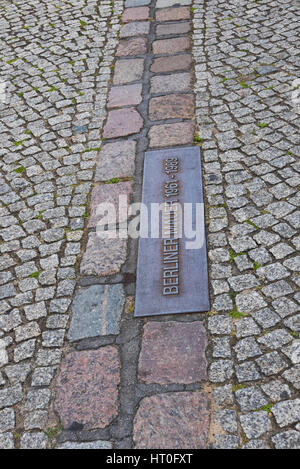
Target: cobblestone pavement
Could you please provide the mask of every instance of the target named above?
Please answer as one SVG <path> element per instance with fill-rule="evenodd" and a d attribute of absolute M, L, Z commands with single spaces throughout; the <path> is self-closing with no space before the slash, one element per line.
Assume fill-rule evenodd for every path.
<path fill-rule="evenodd" d="M 298 134 L 299 121 L 297 28 L 298 14 L 296 1 L 143 0 L 50 2 L 39 0 L 9 2 L 1 0 L 0 152 L 0 252 L 0 448 L 300 448 L 300 317 L 299 194 L 300 176 Z M 96 236 L 97 206 L 101 201 L 117 201 L 119 193 L 140 202 L 143 156 L 147 149 L 200 144 L 203 158 L 212 310 L 207 313 L 133 319 L 137 241 L 128 239 L 101 240 Z"/>

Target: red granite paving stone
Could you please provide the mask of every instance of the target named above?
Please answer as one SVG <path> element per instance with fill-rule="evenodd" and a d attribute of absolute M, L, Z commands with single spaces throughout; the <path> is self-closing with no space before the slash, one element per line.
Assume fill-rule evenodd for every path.
<path fill-rule="evenodd" d="M 149 33 L 150 23 L 149 21 L 143 21 L 138 22 L 131 22 L 124 25 L 122 27 L 120 31 L 120 38 L 124 38 L 142 35 L 146 35 Z"/>
<path fill-rule="evenodd" d="M 192 77 L 191 73 L 187 72 L 181 73 L 174 73 L 169 75 L 155 76 L 151 78 L 151 93 L 164 94 L 167 92 L 175 92 L 192 91 Z"/>
<path fill-rule="evenodd" d="M 108 118 L 104 128 L 103 134 L 104 138 L 114 138 L 133 134 L 138 133 L 141 129 L 143 125 L 143 120 L 138 112 L 133 108 L 122 108 L 124 109 L 113 110 L 108 113 Z"/>
<path fill-rule="evenodd" d="M 142 84 L 131 84 L 133 85 L 116 86 L 112 87 L 109 94 L 108 103 L 108 108 L 120 107 L 124 106 L 133 105 L 137 105 L 141 103 L 142 99 Z"/>
<path fill-rule="evenodd" d="M 201 381 L 207 378 L 206 372 L 207 364 L 205 356 L 205 350 L 207 343 L 205 328 L 202 322 L 183 323 L 181 322 L 170 321 L 168 322 L 150 322 L 145 325 L 138 368 L 138 376 L 139 380 L 147 384 L 161 384 L 161 385 L 174 383 L 189 384 Z"/>
<path fill-rule="evenodd" d="M 144 69 L 144 59 L 130 59 L 126 60 L 117 60 L 114 71 L 113 84 L 118 85 L 126 84 L 135 81 L 140 80 L 142 77 Z"/>
<path fill-rule="evenodd" d="M 156 21 L 162 22 L 167 21 L 175 21 L 179 20 L 190 19 L 191 15 L 190 8 L 188 7 L 172 7 L 170 8 L 160 9 L 156 11 Z"/>
<path fill-rule="evenodd" d="M 127 251 L 127 240 L 119 238 L 111 238 L 103 239 L 98 236 L 97 233 L 91 232 L 89 234 L 87 246 L 81 262 L 80 271 L 81 275 L 96 276 L 109 276 L 120 272 L 121 268 L 126 261 Z M 109 237 L 112 233 L 108 233 Z"/>
<path fill-rule="evenodd" d="M 173 94 L 164 96 L 150 99 L 149 108 L 149 117 L 151 121 L 176 118 L 189 119 L 193 117 L 194 113 L 194 99 L 193 95 L 183 94 Z"/>
<path fill-rule="evenodd" d="M 188 37 L 178 37 L 180 38 L 169 39 L 157 40 L 153 42 L 153 52 L 155 55 L 162 54 L 170 54 L 184 51 L 190 48 L 190 41 Z"/>
<path fill-rule="evenodd" d="M 169 35 L 184 34 L 188 33 L 191 29 L 191 27 L 189 22 L 176 22 L 178 23 L 174 23 L 165 25 L 158 25 L 156 29 L 156 32 L 157 36 Z"/>
<path fill-rule="evenodd" d="M 183 123 L 179 123 L 159 125 L 152 126 L 149 132 L 150 142 L 150 148 L 158 148 L 176 145 L 182 145 L 189 144 L 193 143 L 194 131 L 194 122 L 185 122 Z"/>
<path fill-rule="evenodd" d="M 121 40 L 118 47 L 116 54 L 117 58 L 118 57 L 137 55 L 141 55 L 145 54 L 147 49 L 146 46 L 146 38 L 140 37 L 136 38 L 134 38 L 127 40 Z"/>
<path fill-rule="evenodd" d="M 192 62 L 192 56 L 189 54 L 183 54 L 179 55 L 165 57 L 161 57 L 154 59 L 153 63 L 151 66 L 151 71 L 155 73 L 171 72 L 172 71 L 190 69 Z"/>
<path fill-rule="evenodd" d="M 129 204 L 131 195 L 133 188 L 133 184 L 130 180 L 125 182 L 105 184 L 95 186 L 92 191 L 90 209 L 90 214 L 88 226 L 90 228 L 109 223 L 109 224 L 120 223 L 127 221 L 127 211 L 128 213 L 126 202 Z M 113 204 L 116 212 L 109 212 L 104 222 L 103 216 L 103 212 L 97 214 L 97 210 L 99 205 L 105 203 Z M 119 196 L 122 196 L 121 206 Z M 115 216 L 119 217 L 116 220 Z"/>
<path fill-rule="evenodd" d="M 125 9 L 125 10 L 122 16 L 122 22 L 125 23 L 132 21 L 136 21 L 145 20 L 149 18 L 149 8 L 147 7 L 137 7 L 135 8 L 131 8 Z"/>
<path fill-rule="evenodd" d="M 122 178 L 134 176 L 135 168 L 135 161 L 136 141 L 132 140 L 120 140 L 116 142 L 107 143 L 102 146 L 97 163 L 95 181 L 106 181 L 115 178 L 122 177 Z"/>
<path fill-rule="evenodd" d="M 55 402 L 55 408 L 58 412 L 64 428 L 69 428 L 75 424 L 81 424 L 86 429 L 105 428 L 118 415 L 118 387 L 120 380 L 120 362 L 117 348 L 112 346 L 107 346 L 96 350 L 73 352 L 67 355 L 63 360 L 57 382 Z"/>
<path fill-rule="evenodd" d="M 134 420 L 134 427 L 133 434 L 134 448 L 139 449 L 205 449 L 208 447 L 209 419 L 210 415 L 208 410 L 209 402 L 207 394 L 202 392 L 176 392 L 172 393 L 166 393 L 144 398 L 141 402 L 137 413 Z"/>

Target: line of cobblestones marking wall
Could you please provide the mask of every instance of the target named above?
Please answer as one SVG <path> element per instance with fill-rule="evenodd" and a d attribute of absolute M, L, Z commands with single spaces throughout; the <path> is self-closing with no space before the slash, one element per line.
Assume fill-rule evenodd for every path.
<path fill-rule="evenodd" d="M 72 309 L 72 319 L 68 337 L 71 345 L 62 364 L 57 383 L 55 409 L 59 414 L 64 430 L 59 437 L 59 447 L 77 447 L 92 439 L 94 447 L 135 448 L 207 448 L 209 429 L 209 400 L 206 370 L 205 348 L 207 343 L 204 323 L 205 315 L 198 314 L 150 319 L 133 319 L 133 301 L 137 254 L 137 240 L 115 239 L 102 241 L 94 232 L 98 221 L 96 210 L 101 201 L 118 201 L 118 194 L 127 194 L 129 201 L 141 201 L 141 190 L 144 152 L 148 149 L 193 144 L 195 126 L 191 40 L 192 31 L 190 1 L 179 1 L 180 6 L 170 8 L 175 2 L 169 1 L 128 1 L 123 15 L 112 83 L 109 93 L 107 106 L 108 112 L 103 133 L 104 140 L 99 157 L 91 200 L 87 246 L 80 267 L 80 286 L 76 294 Z"/>

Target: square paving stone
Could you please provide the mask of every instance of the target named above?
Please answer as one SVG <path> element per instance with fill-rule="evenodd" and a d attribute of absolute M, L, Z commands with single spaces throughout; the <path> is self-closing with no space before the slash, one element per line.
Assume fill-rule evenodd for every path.
<path fill-rule="evenodd" d="M 116 52 L 116 56 L 119 57 L 137 55 L 141 55 L 145 54 L 147 49 L 146 46 L 146 39 L 142 37 L 136 37 L 138 38 L 134 38 L 127 40 L 121 40 L 118 47 Z"/>
<path fill-rule="evenodd" d="M 281 427 L 287 426 L 300 421 L 300 398 L 297 399 L 280 402 L 276 404 L 272 407 L 271 411 L 275 418 L 278 425 Z"/>
<path fill-rule="evenodd" d="M 160 120 L 174 118 L 178 118 L 187 119 L 192 118 L 194 114 L 194 99 L 193 95 L 183 94 L 173 94 L 164 96 L 150 99 L 149 108 L 149 117 L 151 121 Z"/>
<path fill-rule="evenodd" d="M 143 120 L 138 112 L 133 108 L 125 108 L 123 109 L 113 110 L 108 113 L 108 118 L 104 128 L 103 134 L 104 138 L 113 138 L 125 136 L 137 133 L 140 131 L 143 125 Z"/>
<path fill-rule="evenodd" d="M 165 147 L 169 146 L 190 144 L 193 142 L 194 132 L 194 126 L 193 122 L 182 122 L 184 123 L 179 123 L 160 125 L 156 125 L 152 127 L 149 132 L 150 142 L 150 148 L 159 147 Z"/>
<path fill-rule="evenodd" d="M 151 93 L 161 93 L 165 94 L 167 92 L 173 92 L 190 91 L 192 82 L 192 75 L 186 72 L 184 73 L 180 73 L 168 75 L 160 76 L 156 76 L 151 79 Z"/>
<path fill-rule="evenodd" d="M 205 350 L 207 343 L 205 328 L 201 322 L 184 323 L 180 322 L 171 321 L 169 322 L 150 322 L 145 325 L 141 351 L 139 361 L 138 376 L 140 380 L 148 384 L 153 383 L 163 384 L 176 383 L 182 383 L 186 384 L 200 381 L 206 379 L 206 365 Z"/>
<path fill-rule="evenodd" d="M 112 346 L 107 346 L 96 350 L 73 352 L 67 355 L 62 362 L 60 371 L 57 382 L 55 401 L 55 408 L 59 415 L 64 428 L 69 428 L 76 425 L 81 425 L 86 429 L 104 428 L 118 415 L 118 387 L 120 380 L 120 362 L 117 348 Z"/>
<path fill-rule="evenodd" d="M 144 69 L 144 59 L 124 59 L 122 60 L 117 60 L 115 67 L 114 72 L 113 84 L 115 85 L 126 84 L 135 81 L 140 80 L 142 77 Z"/>
<path fill-rule="evenodd" d="M 91 275 L 106 276 L 113 275 L 119 272 L 126 259 L 127 253 L 127 240 L 116 238 L 101 239 L 96 233 L 92 232 L 89 236 L 86 250 L 83 256 L 81 263 L 80 271 L 82 275 Z"/>
<path fill-rule="evenodd" d="M 181 52 L 189 49 L 190 47 L 190 41 L 188 37 L 178 37 L 180 38 L 169 39 L 157 40 L 153 42 L 153 54 L 157 55 L 164 54 L 172 54 L 177 52 Z"/>
<path fill-rule="evenodd" d="M 189 54 L 182 54 L 178 55 L 164 57 L 159 57 L 154 60 L 151 66 L 151 71 L 157 73 L 169 72 L 174 71 L 181 70 L 185 70 L 190 68 L 192 63 L 192 56 Z"/>
<path fill-rule="evenodd" d="M 241 424 L 247 438 L 257 438 L 268 433 L 272 428 L 271 421 L 269 416 L 267 412 L 263 411 L 256 411 L 258 412 L 253 412 L 245 414 L 240 416 Z"/>
<path fill-rule="evenodd" d="M 207 441 L 209 425 L 208 397 L 205 393 L 195 392 L 176 392 L 172 393 L 166 393 L 144 398 L 141 402 L 134 421 L 134 429 L 133 434 L 134 448 L 139 449 L 203 449 L 207 448 Z"/>
<path fill-rule="evenodd" d="M 283 432 L 276 435 L 272 437 L 272 440 L 274 444 L 276 449 L 300 449 L 300 432 L 298 431 L 293 430 L 289 430 L 284 432 Z"/>
<path fill-rule="evenodd" d="M 121 223 L 127 221 L 128 210 L 128 206 L 133 188 L 133 184 L 131 181 L 121 182 L 122 183 L 96 185 L 92 191 L 90 209 L 90 216 L 88 224 L 89 228 L 106 225 Z M 107 217 L 103 217 L 103 211 L 97 213 L 100 204 L 103 204 L 108 203 L 114 205 L 114 211 L 108 212 Z M 121 204 L 119 197 L 122 197 Z"/>
<path fill-rule="evenodd" d="M 73 302 L 72 309 L 72 318 L 70 327 L 68 337 L 71 342 L 81 339 L 99 336 L 116 335 L 119 333 L 119 323 L 125 300 L 123 285 L 117 284 L 115 285 L 94 285 L 80 291 L 76 296 Z"/>
<path fill-rule="evenodd" d="M 256 410 L 268 404 L 268 402 L 261 391 L 259 387 L 252 386 L 236 391 L 235 395 L 238 402 L 240 406 L 242 411 L 249 411 Z"/>
<path fill-rule="evenodd" d="M 125 23 L 132 21 L 134 21 L 145 20 L 149 18 L 149 7 L 137 7 L 135 8 L 126 9 L 122 16 L 122 22 Z"/>
<path fill-rule="evenodd" d="M 175 21 L 179 20 L 190 19 L 191 15 L 190 8 L 188 7 L 174 7 L 172 8 L 168 8 L 157 10 L 156 11 L 156 20 L 161 22 L 168 21 Z"/>
<path fill-rule="evenodd" d="M 141 21 L 137 22 L 131 22 L 124 25 L 122 27 L 120 31 L 120 38 L 124 38 L 149 34 L 150 22 L 148 21 Z"/>
<path fill-rule="evenodd" d="M 101 149 L 97 164 L 95 180 L 98 181 L 107 181 L 113 178 L 133 177 L 135 169 L 135 157 L 136 143 L 134 140 L 126 141 L 125 140 L 112 143 L 105 144 Z"/>
<path fill-rule="evenodd" d="M 131 106 L 140 104 L 142 100 L 142 95 L 141 97 L 142 89 L 142 84 L 131 84 L 133 85 L 116 86 L 112 87 L 109 94 L 108 104 L 108 108 L 120 107 L 125 106 L 131 105 Z"/>
<path fill-rule="evenodd" d="M 191 29 L 190 23 L 188 22 L 179 22 L 181 23 L 177 23 L 165 25 L 158 25 L 156 29 L 156 32 L 157 36 L 170 35 L 176 35 L 188 33 Z"/>

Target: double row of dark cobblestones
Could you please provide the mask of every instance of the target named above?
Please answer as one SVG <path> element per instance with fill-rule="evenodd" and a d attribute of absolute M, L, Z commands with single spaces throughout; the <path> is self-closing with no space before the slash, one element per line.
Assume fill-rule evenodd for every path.
<path fill-rule="evenodd" d="M 119 239 L 102 240 L 97 235 L 99 220 L 96 213 L 100 203 L 110 201 L 118 208 L 118 195 L 126 195 L 129 201 L 137 202 L 141 200 L 141 187 L 144 152 L 149 149 L 192 144 L 194 136 L 194 105 L 192 63 L 190 36 L 191 32 L 191 12 L 189 7 L 164 8 L 162 1 L 125 9 L 111 87 L 108 98 L 108 113 L 103 133 L 104 139 L 96 172 L 96 184 L 92 191 L 87 246 L 81 265 L 80 287 L 73 303 L 73 315 L 68 337 L 77 351 L 66 355 L 59 377 L 55 404 L 65 429 L 60 436 L 60 445 L 76 446 L 79 440 L 94 440 L 95 447 L 136 448 L 207 447 L 209 421 L 208 396 L 203 390 L 206 373 L 204 316 L 199 314 L 151 319 L 133 319 L 133 313 L 137 248 L 137 240 Z"/>

